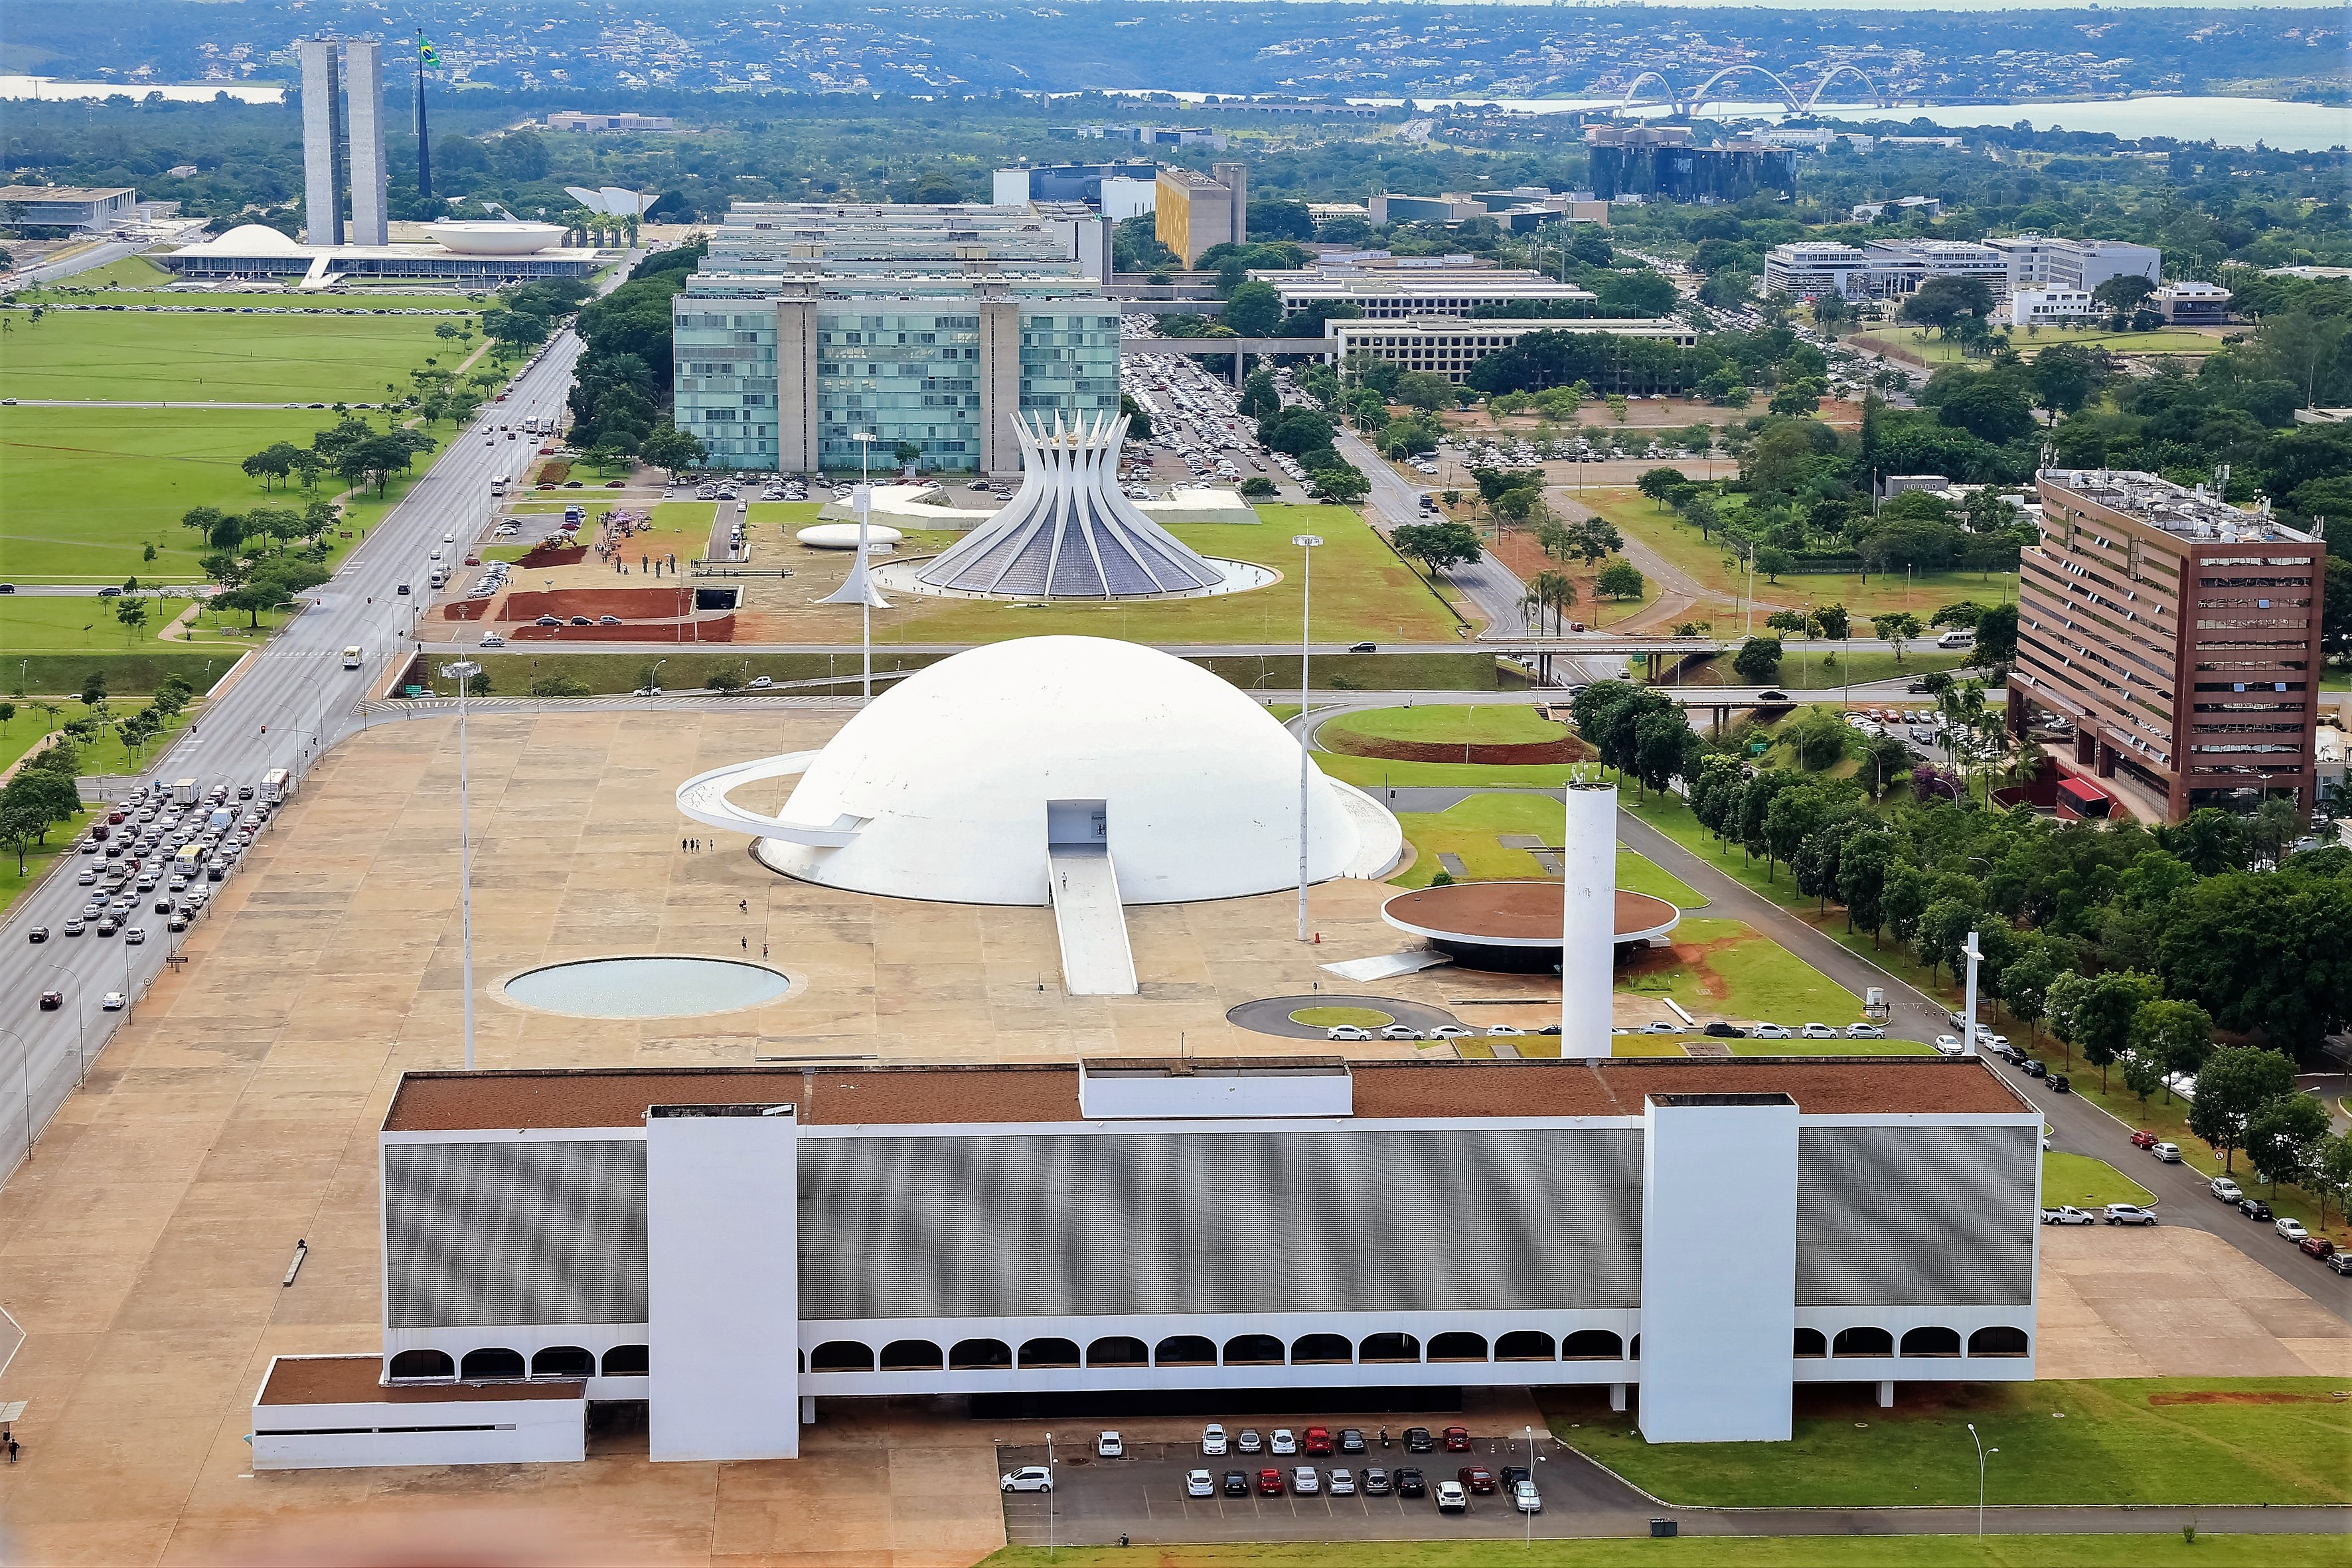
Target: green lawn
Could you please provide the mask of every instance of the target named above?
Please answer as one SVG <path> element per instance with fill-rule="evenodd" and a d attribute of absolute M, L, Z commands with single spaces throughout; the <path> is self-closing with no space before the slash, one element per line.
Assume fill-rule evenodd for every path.
<path fill-rule="evenodd" d="M 2068 328 L 2045 327 L 2029 335 L 2021 328 L 2011 334 L 2011 348 L 2030 359 L 2037 349 L 2059 343 L 2102 347 L 2118 354 L 2205 354 L 2218 352 L 2222 345 L 2221 337 L 2176 329 L 2117 332 L 2092 327 Z M 1894 347 L 1935 365 L 1952 363 L 1987 363 L 1984 359 L 1967 360 L 1958 344 L 1936 337 L 1930 328 L 1887 327 L 1859 335 L 1856 341 Z"/>
<path fill-rule="evenodd" d="M 1284 574 L 1278 582 L 1255 591 L 1158 604 L 1060 605 L 1027 609 L 1008 604 L 939 600 L 898 634 L 908 641 L 992 641 L 1011 636 L 1067 633 L 1166 643 L 1286 643 L 1300 636 L 1301 552 L 1287 542 L 1294 533 L 1311 530 L 1326 541 L 1315 552 L 1312 637 L 1319 642 L 1447 640 L 1457 637 L 1461 623 L 1414 570 L 1403 563 L 1354 510 L 1336 506 L 1259 506 L 1260 525 L 1178 524 L 1169 531 L 1202 554 L 1264 564 Z"/>
<path fill-rule="evenodd" d="M 476 312 L 490 297 L 474 300 L 462 294 L 360 290 L 344 293 L 286 291 L 236 293 L 222 291 L 170 292 L 164 289 L 176 276 L 145 257 L 133 256 L 66 279 L 52 286 L 23 288 L 9 292 L 17 304 L 51 303 L 198 306 L 235 310 L 240 307 L 323 310 L 411 308 Z"/>
<path fill-rule="evenodd" d="M 70 821 L 51 826 L 45 845 L 33 847 L 23 857 L 21 872 L 19 858 L 15 853 L 0 850 L 0 914 L 4 914 L 14 900 L 41 878 L 58 858 L 69 853 L 69 847 L 94 814 L 87 809 Z"/>
<path fill-rule="evenodd" d="M 0 597 L 0 656 L 37 652 L 64 654 L 151 653 L 170 650 L 212 654 L 227 648 L 233 657 L 244 645 L 236 639 L 252 617 L 244 613 L 219 613 L 200 610 L 187 639 L 162 640 L 160 631 L 188 608 L 187 590 L 181 589 L 176 597 L 149 597 L 149 621 L 135 633 L 123 626 L 113 613 L 117 600 L 17 595 Z M 265 630 L 284 618 L 279 614 L 260 616 Z"/>
<path fill-rule="evenodd" d="M 1530 703 L 1488 705 L 1438 703 L 1353 711 L 1328 721 L 1329 727 L 1372 739 L 1413 742 L 1466 744 L 1537 744 L 1570 739 L 1573 731 L 1564 723 L 1540 717 Z"/>
<path fill-rule="evenodd" d="M 1987 1500 L 1991 1505 L 2340 1503 L 2352 1499 L 2352 1404 L 2333 1398 L 2341 1380 L 2308 1378 L 2219 1380 L 2183 1378 L 1903 1386 L 1893 1410 L 1880 1410 L 1867 1384 L 1799 1385 L 1794 1438 L 1790 1443 L 1649 1445 L 1637 1438 L 1628 1416 L 1609 1412 L 1604 1390 L 1549 1391 L 1541 1397 L 1554 1433 L 1654 1495 L 1675 1503 L 1719 1506 L 1951 1506 L 1975 1503 L 1979 1473 L 1966 1424 L 1973 1421 L 1985 1446 L 2001 1450 L 1987 1468 Z"/>
<path fill-rule="evenodd" d="M 1620 986 L 1645 994 L 1668 995 L 1693 1015 L 1740 1022 L 1763 1021 L 1794 1026 L 1815 1021 L 1841 1026 L 1860 1017 L 1860 999 L 1750 926 L 1734 920 L 1685 918 L 1675 931 L 1671 950 L 1654 949 L 1627 968 Z M 1798 1041 L 1756 1042 L 1769 1055 Z"/>
<path fill-rule="evenodd" d="M 1289 1015 L 1290 1021 L 1310 1027 L 1326 1028 L 1346 1026 L 1371 1028 L 1383 1027 L 1396 1021 L 1392 1015 L 1371 1008 L 1347 1006 L 1305 1007 Z"/>
<path fill-rule="evenodd" d="M 1616 886 L 1621 889 L 1649 894 L 1664 900 L 1685 910 L 1703 907 L 1706 900 L 1702 896 L 1649 859 L 1621 845 L 1617 853 Z"/>
<path fill-rule="evenodd" d="M 2045 1206 L 2062 1205 L 2095 1209 L 2115 1202 L 2146 1205 L 2155 1202 L 2153 1194 L 2108 1163 L 2092 1157 L 2048 1151 L 2042 1155 L 2042 1200 Z"/>
<path fill-rule="evenodd" d="M 1591 772 L 1590 765 L 1566 764 L 1519 764 L 1499 765 L 1399 762 L 1318 752 L 1313 756 L 1318 766 L 1328 775 L 1375 792 L 1386 787 L 1487 787 L 1514 785 L 1558 789 L 1582 772 Z"/>
<path fill-rule="evenodd" d="M 1839 652 L 1835 644 L 1784 641 L 1785 657 L 1771 683 L 1791 690 L 1817 691 L 1831 697 L 1845 686 L 1896 678 L 1914 678 L 1937 670 L 1955 671 L 1964 667 L 1969 655 L 1907 647 L 1899 665 L 1891 651 Z M 1665 674 L 1657 684 L 1670 686 L 1748 685 L 1725 657 Z M 1856 698 L 1857 701 L 1885 703 L 1886 697 Z"/>
<path fill-rule="evenodd" d="M 1769 606 L 1842 603 L 1856 618 L 1904 609 L 1918 614 L 1923 623 L 1936 608 L 1961 599 L 1988 605 L 2015 598 L 2015 575 L 1952 571 L 1915 574 L 1790 575 L 1771 585 L 1759 577 L 1756 585 L 1755 629 L 1761 633 Z M 1740 603 L 1746 579 L 1726 568 L 1730 556 L 1719 539 L 1702 540 L 1697 531 L 1632 488 L 1591 490 L 1575 498 L 1630 535 L 1639 538 L 1695 579 L 1721 605 L 1713 621 L 1716 635 L 1738 635 L 1748 622 Z M 1868 636 L 1866 621 L 1857 618 L 1853 627 L 1856 636 Z M 1906 649 L 1906 669 L 1919 657 Z M 1694 611 L 1694 619 L 1707 620 L 1706 612 Z"/>
<path fill-rule="evenodd" d="M 2200 1531 L 2193 1545 L 2178 1535 L 1990 1535 L 1980 1543 L 1966 1535 L 1832 1537 L 1688 1537 L 1664 1539 L 1484 1540 L 1228 1545 L 1155 1544 L 1139 1550 L 1107 1547 L 1005 1547 L 983 1560 L 981 1568 L 1489 1568 L 1503 1562 L 1532 1568 L 1648 1568 L 1654 1564 L 1690 1568 L 2313 1568 L 2344 1562 L 2341 1539 L 2324 1535 L 2219 1535 Z"/>
<path fill-rule="evenodd" d="M 1392 879 L 1394 886 L 1425 888 L 1441 868 L 1440 853 L 1455 854 L 1465 868 L 1456 878 L 1466 880 L 1543 878 L 1548 874 L 1527 848 L 1505 848 L 1496 842 L 1497 835 L 1525 835 L 1555 844 L 1562 830 L 1561 804 L 1540 795 L 1524 794 L 1493 794 L 1470 796 L 1444 812 L 1430 814 L 1400 813 L 1397 818 L 1419 853 L 1410 869 Z"/>
<path fill-rule="evenodd" d="M 403 396 L 411 390 L 408 373 L 433 356 L 453 368 L 463 354 L 433 335 L 431 319 L 417 317 L 243 317 L 62 312 L 50 314 L 37 326 L 19 317 L 0 363 L 0 395 L 26 399 L 291 403 L 376 401 L 392 383 Z"/>

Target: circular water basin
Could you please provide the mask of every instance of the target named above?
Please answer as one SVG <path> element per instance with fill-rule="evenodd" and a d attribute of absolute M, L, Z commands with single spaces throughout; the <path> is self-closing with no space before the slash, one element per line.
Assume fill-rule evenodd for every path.
<path fill-rule="evenodd" d="M 792 983 L 782 973 L 749 962 L 696 957 L 641 956 L 583 960 L 546 966 L 514 976 L 501 987 L 505 995 L 522 1005 L 566 1016 L 604 1018 L 676 1017 L 731 1012 L 779 1000 L 788 994 Z"/>

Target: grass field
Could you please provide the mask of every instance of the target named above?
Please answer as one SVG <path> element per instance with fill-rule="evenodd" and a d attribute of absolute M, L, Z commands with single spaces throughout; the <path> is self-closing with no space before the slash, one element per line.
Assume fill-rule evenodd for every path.
<path fill-rule="evenodd" d="M 1605 1390 L 1546 1392 L 1542 1399 L 1553 1433 L 1654 1495 L 1674 1502 L 1718 1506 L 1955 1506 L 1977 1501 L 1977 1460 L 1965 1424 L 1974 1422 L 1986 1447 L 2000 1449 L 1985 1472 L 1990 1505 L 2340 1503 L 2352 1497 L 2352 1405 L 2332 1397 L 2341 1381 L 2316 1378 L 2221 1380 L 2182 1378 L 1904 1386 L 1893 1409 L 1879 1409 L 1867 1384 L 1799 1385 L 1794 1438 L 1786 1444 L 1647 1445 L 1635 1436 L 1631 1418 L 1608 1411 Z"/>
<path fill-rule="evenodd" d="M 1367 1007 L 1325 1006 L 1303 1008 L 1289 1015 L 1290 1021 L 1310 1027 L 1327 1028 L 1346 1026 L 1371 1028 L 1382 1027 L 1396 1021 L 1392 1015 Z"/>
<path fill-rule="evenodd" d="M 1370 738 L 1412 742 L 1471 744 L 1515 744 L 1553 742 L 1571 737 L 1569 726 L 1539 716 L 1531 705 L 1521 703 L 1487 706 L 1442 703 L 1409 708 L 1388 708 L 1348 712 L 1328 721 L 1330 727 Z"/>
<path fill-rule="evenodd" d="M 1846 686 L 1900 678 L 1911 679 L 1937 670 L 1956 671 L 1965 667 L 1969 655 L 1906 647 L 1899 666 L 1891 651 L 1841 652 L 1836 644 L 1811 641 L 1783 641 L 1785 658 L 1771 683 L 1790 690 L 1807 690 L 1832 699 Z M 1657 684 L 1670 686 L 1744 686 L 1749 684 L 1734 670 L 1728 657 L 1689 666 L 1663 677 Z M 1873 698 L 1856 697 L 1857 702 L 1884 704 L 1888 699 L 1882 695 Z"/>
<path fill-rule="evenodd" d="M 2176 1535 L 1991 1535 L 1979 1543 L 1967 1536 L 1769 1537 L 1689 1537 L 1668 1540 L 1541 1539 L 1525 1546 L 1515 1541 L 1477 1540 L 1420 1542 L 1360 1542 L 1302 1544 L 1152 1545 L 1141 1547 L 1005 1547 L 982 1561 L 982 1568 L 1486 1568 L 1506 1562 L 1529 1568 L 2317 1568 L 2344 1561 L 2340 1539 L 2318 1535 L 2217 1535 L 2201 1531 L 2193 1544 Z"/>
<path fill-rule="evenodd" d="M 1543 878 L 1548 874 L 1531 853 L 1523 848 L 1505 848 L 1496 842 L 1497 835 L 1526 835 L 1556 843 L 1562 827 L 1561 805 L 1557 802 L 1533 794 L 1493 794 L 1470 796 L 1444 812 L 1430 814 L 1400 813 L 1398 820 L 1418 852 L 1412 866 L 1391 881 L 1403 888 L 1426 888 L 1441 868 L 1440 854 L 1454 854 L 1464 868 L 1456 879 L 1467 880 Z"/>
<path fill-rule="evenodd" d="M 1278 582 L 1254 591 L 1159 604 L 1057 605 L 1047 608 L 1024 608 L 1008 604 L 943 600 L 907 623 L 898 636 L 908 641 L 990 641 L 1012 636 L 1068 633 L 1167 643 L 1285 643 L 1300 636 L 1301 551 L 1287 542 L 1295 533 L 1311 530 L 1326 541 L 1315 552 L 1312 636 L 1318 642 L 1446 640 L 1456 637 L 1461 623 L 1420 577 L 1352 510 L 1330 506 L 1259 506 L 1260 525 L 1174 525 L 1170 531 L 1202 554 L 1267 565 L 1284 574 Z"/>
<path fill-rule="evenodd" d="M 1773 1022 L 1791 1026 L 1818 1021 L 1841 1027 L 1861 1016 L 1860 999 L 1750 926 L 1737 921 L 1689 917 L 1675 931 L 1671 949 L 1654 949 L 1625 968 L 1631 990 L 1669 996 L 1696 1016 L 1721 1016 L 1736 1022 Z M 1756 1042 L 1774 1049 L 1798 1042 Z"/>
<path fill-rule="evenodd" d="M 1522 785 L 1557 789 L 1580 773 L 1579 764 L 1521 764 L 1501 765 L 1397 762 L 1318 752 L 1313 754 L 1317 765 L 1328 775 L 1373 792 L 1387 787 L 1487 787 Z M 1584 764 L 1580 771 L 1591 773 L 1591 764 Z"/>
<path fill-rule="evenodd" d="M 2015 575 L 1953 571 L 1915 574 L 1890 574 L 1787 576 L 1775 584 L 1759 578 L 1755 589 L 1759 631 L 1770 606 L 1798 607 L 1838 602 L 1857 618 L 1905 609 L 1919 615 L 1923 624 L 1936 608 L 1962 599 L 1988 605 L 2015 598 Z M 1727 552 L 1633 489 L 1613 489 L 1590 491 L 1577 498 L 1630 536 L 1638 538 L 1692 577 L 1727 608 L 1715 619 L 1717 634 L 1737 633 L 1745 618 L 1738 607 L 1745 581 L 1726 569 Z M 1906 670 L 1928 651 L 1923 647 L 1917 656 L 1906 650 Z M 1855 620 L 1855 635 L 1869 635 L 1864 619 Z"/>
<path fill-rule="evenodd" d="M 176 293 L 164 290 L 176 275 L 143 258 L 135 256 L 66 279 L 52 286 L 17 289 L 11 295 L 17 304 L 53 303 L 196 306 L 234 310 L 241 307 L 322 310 L 413 308 L 469 312 L 478 311 L 488 300 L 476 300 L 460 294 L 359 290 L 342 293 L 281 291 L 260 293 L 195 291 Z"/>
<path fill-rule="evenodd" d="M 60 313 L 48 314 L 37 326 L 20 321 L 8 337 L 8 352 L 0 363 L 0 395 L 24 399 L 292 403 L 378 400 L 391 383 L 404 395 L 412 389 L 407 374 L 433 356 L 454 369 L 462 353 L 434 336 L 431 319 L 415 317 L 236 318 L 204 315 Z"/>
<path fill-rule="evenodd" d="M 161 640 L 159 631 L 187 609 L 189 601 L 184 589 L 177 597 L 148 598 L 150 620 L 135 633 L 122 626 L 112 607 L 121 601 L 84 597 L 11 595 L 0 599 L 0 657 L 42 652 L 65 654 L 142 653 L 171 649 L 214 655 L 226 650 L 231 658 L 252 640 L 244 635 L 251 616 L 244 613 L 200 610 L 186 639 Z M 260 616 L 264 630 L 283 620 L 282 614 Z"/>
<path fill-rule="evenodd" d="M 45 844 L 29 848 L 23 858 L 21 872 L 18 855 L 0 849 L 0 914 L 4 914 L 14 900 L 39 879 L 60 857 L 70 853 L 70 846 L 95 813 L 86 810 L 69 821 L 51 826 Z"/>
<path fill-rule="evenodd" d="M 2208 354 L 2221 350 L 2221 337 L 2177 329 L 2116 332 L 2096 328 L 2043 328 L 2029 335 L 2021 329 L 2011 333 L 2011 347 L 2028 359 L 2040 348 L 2060 343 L 2101 347 L 2118 354 Z M 1932 365 L 1988 363 L 1984 359 L 1968 360 L 1958 343 L 1937 338 L 1931 329 L 1890 327 L 1858 335 L 1855 341 L 1899 350 Z"/>
<path fill-rule="evenodd" d="M 2066 1205 L 2095 1209 L 2115 1202 L 2147 1205 L 2155 1201 L 2153 1194 L 2108 1163 L 2091 1157 L 2048 1151 L 2042 1156 L 2042 1201 L 2045 1206 Z"/>

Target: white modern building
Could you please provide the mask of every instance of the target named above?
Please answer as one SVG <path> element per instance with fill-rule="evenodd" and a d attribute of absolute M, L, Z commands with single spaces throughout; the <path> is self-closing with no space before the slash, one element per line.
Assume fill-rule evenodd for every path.
<path fill-rule="evenodd" d="M 1850 208 L 1850 217 L 1855 222 L 1869 222 L 1876 220 L 1882 214 L 1891 211 L 1899 218 L 1916 216 L 1935 217 L 1940 216 L 1941 197 L 1911 195 L 1881 202 L 1859 204 Z"/>
<path fill-rule="evenodd" d="M 135 221 L 139 216 L 137 195 L 132 187 L 101 188 L 9 184 L 0 186 L 0 220 L 13 226 L 52 226 L 95 232 L 111 231 Z"/>
<path fill-rule="evenodd" d="M 2043 286 L 2093 292 L 2103 283 L 2119 276 L 2144 276 L 2153 286 L 2160 278 L 2161 252 L 2155 247 L 2128 242 L 2107 240 L 2078 240 L 2030 234 L 1987 238 L 1982 244 L 2002 257 L 2010 289 Z"/>
<path fill-rule="evenodd" d="M 1299 1058 L 979 1066 L 408 1073 L 381 1128 L 383 1336 L 357 1355 L 275 1357 L 253 1405 L 256 1468 L 576 1460 L 592 1403 L 645 1402 L 653 1461 L 791 1458 L 826 1400 L 888 1395 L 1036 1397 L 1264 1390 L 1443 1390 L 1506 1385 L 1605 1386 L 1653 1442 L 1787 1440 L 1797 1384 L 1864 1384 L 1888 1405 L 1903 1382 L 2029 1382 L 2034 1373 L 2041 1116 L 1977 1059 L 1430 1062 Z M 1455 1225 L 1465 1171 L 1508 1171 L 1513 1198 Z"/>
<path fill-rule="evenodd" d="M 1591 291 L 1528 269 L 1471 267 L 1431 269 L 1376 268 L 1341 263 L 1293 270 L 1253 270 L 1249 275 L 1276 288 L 1286 313 L 1295 313 L 1317 303 L 1352 303 L 1360 312 L 1360 320 L 1393 320 L 1422 317 L 1473 317 L 1480 309 L 1523 301 L 1590 303 L 1598 298 Z"/>
<path fill-rule="evenodd" d="M 1974 278 L 1987 282 L 1997 303 L 2009 293 L 2009 268 L 2002 255 L 1984 245 L 1962 241 L 1905 238 L 1867 241 L 1859 247 L 1834 242 L 1804 241 L 1773 247 L 1767 254 L 1761 286 L 1766 293 L 1782 292 L 1798 299 L 1820 298 L 1833 292 L 1847 300 L 1906 298 L 1932 277 Z"/>
<path fill-rule="evenodd" d="M 1603 333 L 1617 337 L 1665 340 L 1684 347 L 1695 346 L 1698 332 L 1686 323 L 1674 320 L 1591 318 L 1465 318 L 1439 315 L 1407 319 L 1328 319 L 1324 331 L 1339 362 L 1359 354 L 1396 363 L 1406 369 L 1439 374 L 1458 384 L 1486 356 L 1516 346 L 1524 337 L 1539 332 Z M 1649 385 L 1596 384 L 1598 391 L 1654 391 Z"/>
<path fill-rule="evenodd" d="M 310 245 L 383 247 L 388 240 L 387 166 L 385 163 L 381 43 L 369 40 L 312 37 L 296 41 L 300 73 L 305 181 L 305 237 Z"/>
<path fill-rule="evenodd" d="M 1807 241 L 1775 246 L 1767 252 L 1760 287 L 1765 294 L 1780 294 L 1801 300 L 1834 296 L 1846 299 L 1864 298 L 1869 291 L 1864 279 L 1870 264 L 1861 248 L 1837 242 Z"/>
<path fill-rule="evenodd" d="M 2101 309 L 2087 291 L 2057 287 L 2034 287 L 2014 290 L 2000 309 L 1996 319 L 2013 327 L 2052 325 L 2082 321 L 2101 313 Z"/>
<path fill-rule="evenodd" d="M 180 277 L 194 280 L 298 282 L 307 288 L 326 288 L 349 280 L 413 279 L 490 286 L 544 278 L 588 278 L 595 269 L 597 251 L 562 247 L 563 228 L 555 225 L 444 221 L 426 226 L 435 243 L 425 245 L 364 245 L 354 242 L 305 243 L 262 225 L 241 225 L 218 237 L 167 252 L 152 252 L 152 259 Z"/>
<path fill-rule="evenodd" d="M 2171 325 L 2221 325 L 2229 321 L 2231 291 L 2214 284 L 2193 280 L 2163 283 L 2147 296 L 2147 304 Z"/>

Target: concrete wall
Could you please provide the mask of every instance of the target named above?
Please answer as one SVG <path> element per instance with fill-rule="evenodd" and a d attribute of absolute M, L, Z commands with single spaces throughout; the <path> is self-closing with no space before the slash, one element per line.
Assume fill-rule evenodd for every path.
<path fill-rule="evenodd" d="M 338 110 L 338 58 L 333 40 L 307 37 L 297 42 L 302 79 L 301 98 L 305 184 L 304 239 L 312 246 L 331 246 L 341 243 L 341 205 L 337 177 L 340 116 Z"/>
<path fill-rule="evenodd" d="M 383 246 L 388 243 L 387 168 L 384 144 L 382 44 L 354 39 L 344 46 L 352 200 L 352 225 L 348 242 L 359 246 Z"/>

